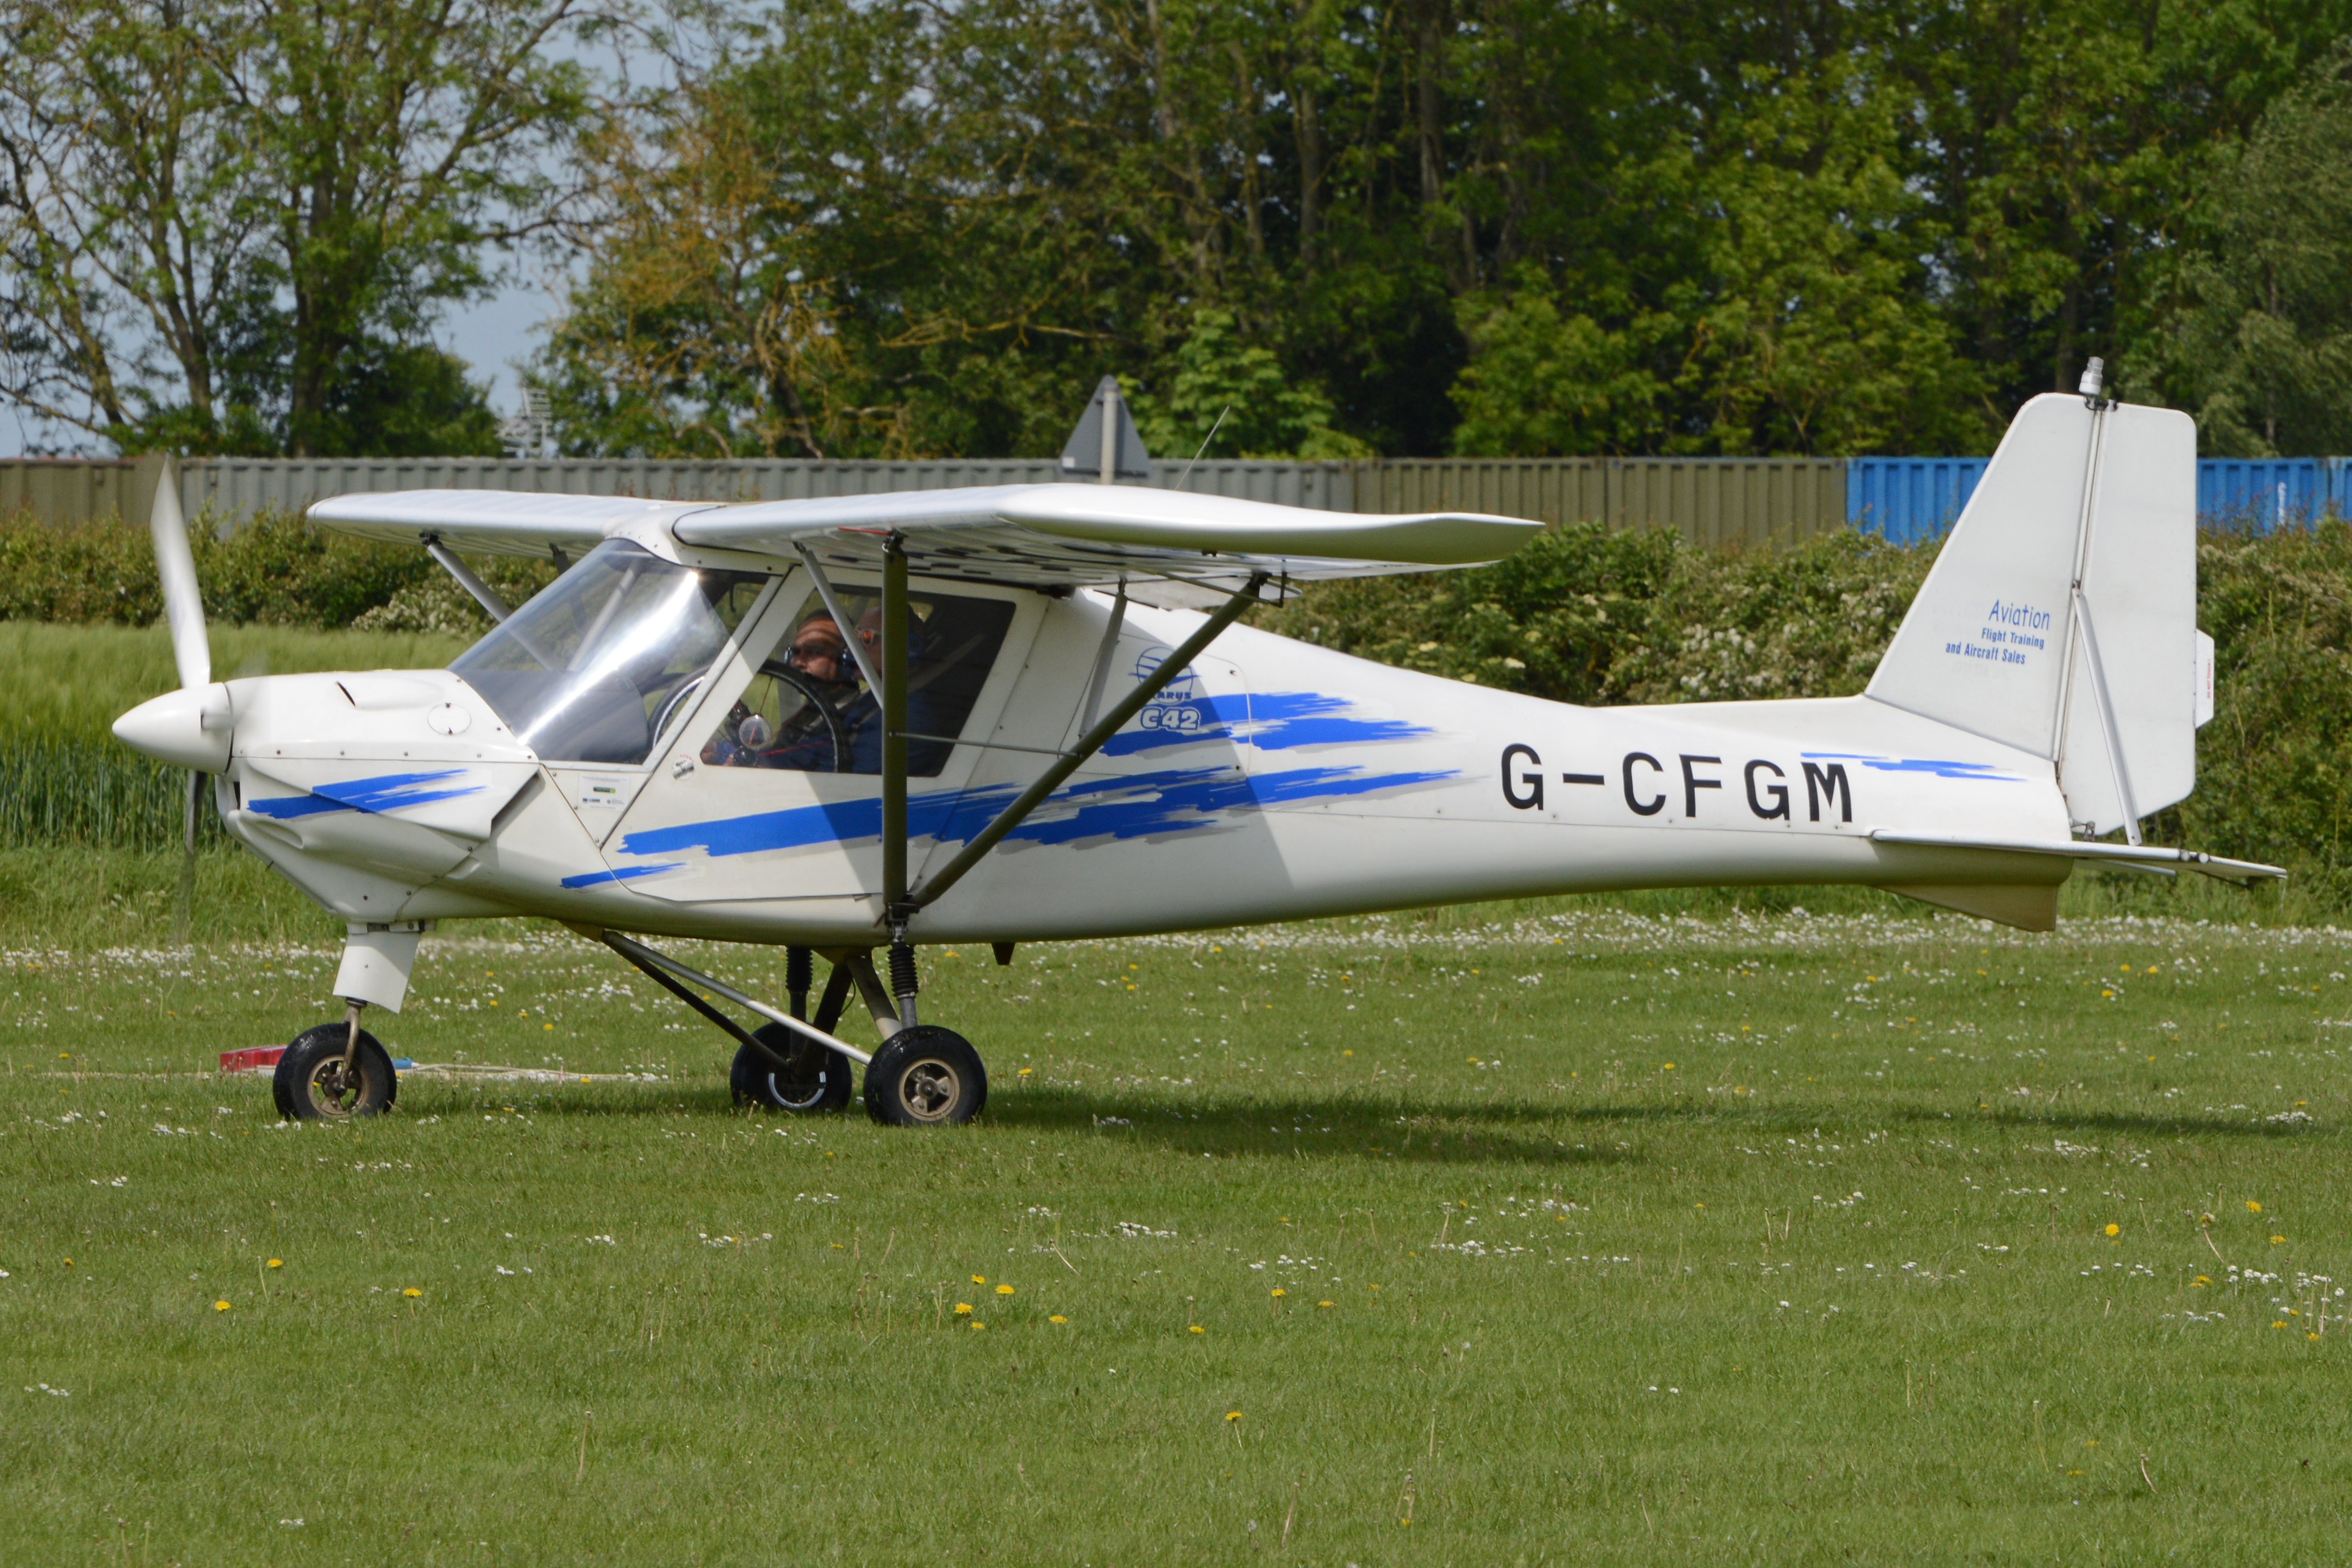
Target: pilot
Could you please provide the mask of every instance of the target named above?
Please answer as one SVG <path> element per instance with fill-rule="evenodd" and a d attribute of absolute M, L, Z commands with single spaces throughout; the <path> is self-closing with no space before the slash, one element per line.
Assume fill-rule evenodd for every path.
<path fill-rule="evenodd" d="M 812 705 L 801 703 L 778 734 L 766 717 L 739 700 L 732 708 L 719 731 L 704 749 L 701 759 L 709 765 L 744 766 L 827 772 L 834 770 L 831 732 Z M 856 696 L 856 671 L 838 626 L 829 614 L 811 616 L 795 633 L 784 662 L 809 682 L 820 698 L 837 711 Z"/>
<path fill-rule="evenodd" d="M 849 773 L 871 775 L 881 772 L 882 731 L 878 699 L 859 684 L 859 671 L 836 623 L 828 614 L 813 615 L 796 632 L 786 661 L 839 716 L 849 742 Z M 813 772 L 835 772 L 833 732 L 812 704 L 804 704 L 774 733 L 767 719 L 739 701 L 703 753 L 706 763 Z M 925 776 L 938 772 L 950 748 L 944 742 L 909 740 L 908 772 Z M 930 697 L 919 684 L 908 694 L 908 730 L 919 735 L 937 733 Z M 871 660 L 881 657 L 881 612 L 877 605 L 861 615 L 856 632 Z M 908 629 L 909 658 L 919 658 L 925 635 L 919 620 Z"/>

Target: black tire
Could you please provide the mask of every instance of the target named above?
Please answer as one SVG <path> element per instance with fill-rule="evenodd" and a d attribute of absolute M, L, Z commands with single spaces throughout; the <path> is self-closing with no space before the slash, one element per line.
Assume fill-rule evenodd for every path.
<path fill-rule="evenodd" d="M 918 1026 L 898 1031 L 881 1046 L 866 1069 L 863 1092 L 869 1115 L 878 1123 L 898 1126 L 959 1125 L 970 1122 L 982 1109 L 986 1096 L 985 1070 L 976 1051 L 963 1037 L 939 1026 Z"/>
<path fill-rule="evenodd" d="M 852 1061 L 780 1024 L 771 1022 L 753 1033 L 754 1037 L 785 1056 L 790 1068 L 779 1068 L 765 1055 L 750 1046 L 740 1046 L 730 1068 L 730 1087 L 737 1104 L 791 1113 L 835 1112 L 848 1105 L 852 1091 Z"/>
<path fill-rule="evenodd" d="M 340 1021 L 314 1026 L 294 1038 L 281 1057 L 273 1077 L 273 1095 L 280 1116 L 291 1120 L 340 1120 L 377 1115 L 391 1109 L 396 1097 L 396 1075 L 388 1054 L 368 1031 L 360 1030 L 357 1049 L 348 1076 L 335 1070 L 345 1050 L 350 1026 Z"/>

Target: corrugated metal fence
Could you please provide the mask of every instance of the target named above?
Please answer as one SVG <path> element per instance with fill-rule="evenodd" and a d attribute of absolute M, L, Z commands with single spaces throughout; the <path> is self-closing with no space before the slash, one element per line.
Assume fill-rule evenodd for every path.
<path fill-rule="evenodd" d="M 2200 459 L 2198 464 L 2198 510 L 2203 526 L 2270 531 L 2280 528 L 2307 526 L 2327 515 L 2352 516 L 2352 492 L 2347 489 L 2352 460 L 2341 457 L 2268 459 Z M 1988 458 L 1878 458 L 1849 460 L 1845 510 L 1852 526 L 1909 544 L 1936 537 L 1956 521 L 1985 470 Z"/>
<path fill-rule="evenodd" d="M 1560 522 L 1601 519 L 1614 527 L 1669 526 L 1695 543 L 1769 548 L 1849 526 L 1906 543 L 1935 538 L 1958 516 L 1985 469 L 1984 458 L 1878 458 L 1848 459 L 1633 458 L 1388 459 L 1349 463 L 1227 460 L 1158 464 L 1158 486 L 1325 510 L 1381 514 L 1459 508 Z M 328 495 L 419 488 L 492 489 L 715 501 L 798 499 L 967 485 L 1048 482 L 1059 478 L 1053 459 L 876 461 L 448 458 L 388 459 L 192 459 L 178 468 L 184 510 L 231 529 L 262 510 L 295 510 Z M 2207 524 L 2266 530 L 2352 512 L 2352 458 L 2206 459 L 2199 463 L 2199 509 Z M 54 521 L 146 514 L 161 459 L 131 461 L 0 459 L 0 513 L 27 510 Z"/>

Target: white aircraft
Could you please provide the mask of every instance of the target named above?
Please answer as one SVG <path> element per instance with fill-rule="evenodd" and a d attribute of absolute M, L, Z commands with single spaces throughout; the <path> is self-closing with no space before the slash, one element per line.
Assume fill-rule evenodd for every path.
<path fill-rule="evenodd" d="M 448 668 L 211 681 L 193 566 L 171 486 L 160 489 L 154 529 L 183 687 L 122 716 L 114 733 L 142 752 L 208 774 L 227 830 L 347 925 L 339 1019 L 298 1035 L 277 1068 L 277 1104 L 293 1118 L 375 1113 L 394 1101 L 392 1063 L 359 1021 L 364 1005 L 399 1011 L 421 936 L 443 920 L 541 915 L 605 942 L 739 1041 L 732 1082 L 740 1100 L 789 1111 L 840 1109 L 860 1063 L 868 1112 L 897 1125 L 969 1121 L 986 1096 L 982 1059 L 961 1035 L 918 1017 L 918 945 L 1024 942 L 1287 921 L 1476 900 L 1684 885 L 1837 883 L 1871 886 L 2032 931 L 2054 927 L 2058 887 L 2082 861 L 2252 879 L 2281 871 L 2141 842 L 2139 821 L 2191 791 L 2196 728 L 2210 715 L 2211 642 L 2195 628 L 2194 424 L 2181 413 L 2107 403 L 2087 395 L 2037 396 L 2018 416 L 1864 696 L 1590 710 L 1405 672 L 1232 624 L 1245 607 L 1311 580 L 1488 562 L 1518 548 L 1540 524 L 1485 515 L 1349 516 L 1135 487 L 1059 483 L 727 505 L 446 489 L 345 496 L 310 509 L 326 526 L 429 549 L 499 623 Z M 761 1002 L 646 945 L 647 934 L 787 946 L 788 1005 Z M 510 613 L 453 552 L 576 555 L 551 586 Z M 882 1036 L 869 1053 L 836 1033 L 854 986 Z M 751 1032 L 704 1000 L 705 991 L 767 1021 Z M 812 1016 L 813 955 L 832 965 Z"/>

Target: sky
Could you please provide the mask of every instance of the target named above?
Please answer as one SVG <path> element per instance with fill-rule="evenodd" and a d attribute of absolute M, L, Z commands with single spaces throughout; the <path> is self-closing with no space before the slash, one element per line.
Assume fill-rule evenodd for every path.
<path fill-rule="evenodd" d="M 520 380 L 516 367 L 540 346 L 542 327 L 558 314 L 568 277 L 545 258 L 517 258 L 499 289 L 489 298 L 447 313 L 433 335 L 438 344 L 467 363 L 472 380 L 488 383 L 488 405 L 502 417 L 518 410 Z M 22 456 L 28 447 L 37 446 L 68 454 L 112 456 L 107 444 L 73 428 L 46 425 L 13 402 L 0 398 L 0 458 Z M 659 87 L 672 82 L 675 74 L 658 54 L 626 62 L 609 46 L 585 46 L 569 38 L 551 50 L 558 57 L 580 60 L 608 79 L 630 79 Z"/>
<path fill-rule="evenodd" d="M 527 360 L 539 345 L 542 327 L 559 310 L 561 279 L 535 274 L 511 279 L 491 298 L 449 313 L 434 335 L 438 344 L 468 363 L 471 380 L 489 383 L 489 405 L 501 417 L 516 411 L 519 405 L 517 363 Z M 68 428 L 46 426 L 11 401 L 0 419 L 0 458 L 21 457 L 28 446 L 44 446 L 55 450 L 111 457 L 102 442 Z"/>

